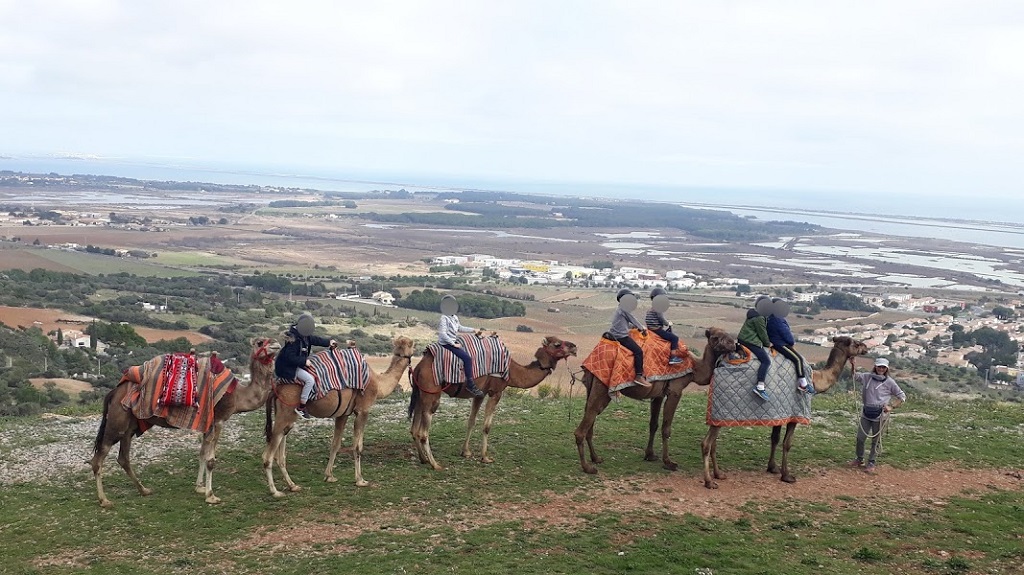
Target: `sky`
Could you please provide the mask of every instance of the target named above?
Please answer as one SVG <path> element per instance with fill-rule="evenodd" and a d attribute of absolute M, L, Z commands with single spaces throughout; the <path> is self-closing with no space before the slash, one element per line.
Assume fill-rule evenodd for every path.
<path fill-rule="evenodd" d="M 705 187 L 838 191 L 995 201 L 1021 197 L 1024 167 L 1024 1 L 643 1 L 384 1 L 0 0 L 0 156 L 68 154 L 174 162 L 197 162 L 388 176 L 424 175 L 560 182 L 606 182 Z"/>

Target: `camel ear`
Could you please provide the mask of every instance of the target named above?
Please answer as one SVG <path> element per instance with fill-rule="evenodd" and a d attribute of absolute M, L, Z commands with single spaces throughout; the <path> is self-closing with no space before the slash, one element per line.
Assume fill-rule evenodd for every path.
<path fill-rule="evenodd" d="M 706 329 L 705 333 L 705 337 L 708 338 L 712 337 L 711 336 L 711 331 L 710 329 Z"/>
<path fill-rule="evenodd" d="M 548 343 L 548 337 L 547 339 L 546 337 L 542 339 L 541 346 L 546 347 L 547 347 Z"/>

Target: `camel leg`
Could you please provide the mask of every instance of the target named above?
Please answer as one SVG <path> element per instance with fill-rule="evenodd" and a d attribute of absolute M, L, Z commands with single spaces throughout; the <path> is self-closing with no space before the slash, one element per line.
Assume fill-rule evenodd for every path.
<path fill-rule="evenodd" d="M 215 425 L 214 429 L 210 433 L 204 434 L 202 445 L 200 451 L 200 459 L 205 463 L 205 501 L 209 504 L 218 504 L 221 500 L 213 494 L 212 479 L 213 469 L 215 465 L 215 452 L 217 441 L 219 437 L 220 427 Z"/>
<path fill-rule="evenodd" d="M 355 482 L 356 486 L 363 487 L 369 485 L 368 481 L 364 480 L 361 469 L 361 458 L 363 450 L 363 443 L 365 428 L 369 414 L 365 411 L 361 411 L 356 414 L 356 418 L 354 423 L 353 444 L 353 453 L 355 473 Z"/>
<path fill-rule="evenodd" d="M 724 479 L 724 476 L 719 477 L 719 471 L 715 460 L 714 453 L 716 448 L 717 438 L 721 428 L 716 426 L 709 426 L 708 431 L 701 444 L 704 469 L 704 484 L 707 489 L 718 489 L 718 484 L 712 478 L 712 465 L 714 468 L 714 477 Z"/>
<path fill-rule="evenodd" d="M 645 455 L 644 459 L 647 461 L 656 461 L 657 459 L 654 453 L 653 445 L 655 435 L 659 427 L 659 419 L 661 411 L 661 405 L 663 400 L 661 396 L 652 399 L 650 407 L 649 432 L 649 439 L 645 451 Z"/>
<path fill-rule="evenodd" d="M 118 462 L 135 485 L 140 495 L 145 496 L 151 495 L 152 491 L 143 485 L 135 473 L 130 463 L 130 451 L 133 434 L 129 432 L 121 439 L 118 458 Z"/>
<path fill-rule="evenodd" d="M 276 460 L 284 478 L 291 491 L 297 491 L 302 489 L 293 483 L 287 475 L 285 458 L 286 458 L 285 440 L 287 432 L 290 430 L 296 416 L 292 409 L 282 409 L 279 404 L 276 411 L 278 415 L 273 424 L 273 428 L 262 457 L 263 467 L 271 494 L 278 499 L 285 494 L 277 489 L 273 477 L 273 466 Z"/>
<path fill-rule="evenodd" d="M 466 436 L 462 452 L 463 457 L 468 458 L 472 458 L 472 453 L 470 448 L 470 444 L 472 432 L 475 425 L 480 406 L 481 406 L 485 397 L 472 397 L 471 408 L 468 420 Z"/>
<path fill-rule="evenodd" d="M 587 462 L 584 453 L 583 444 L 585 440 L 588 447 L 591 461 L 595 464 L 602 461 L 597 455 L 593 446 L 593 430 L 597 417 L 610 404 L 611 397 L 603 384 L 596 384 L 592 383 L 588 393 L 584 416 L 579 425 L 574 432 L 581 466 L 584 472 L 591 474 L 597 474 L 597 466 Z"/>
<path fill-rule="evenodd" d="M 283 479 L 289 491 L 294 492 L 302 491 L 302 487 L 298 485 L 291 479 L 287 469 L 287 447 L 286 449 L 287 436 L 291 431 L 293 426 L 289 426 L 284 432 L 281 444 L 277 452 L 276 460 Z"/>
<path fill-rule="evenodd" d="M 424 407 L 421 403 L 414 411 L 410 431 L 420 464 L 425 464 L 429 462 L 424 451 L 421 439 L 423 433 L 422 429 L 423 423 L 423 411 Z"/>
<path fill-rule="evenodd" d="M 789 473 L 788 458 L 789 453 L 795 433 L 796 425 L 795 421 L 787 424 L 785 437 L 783 441 L 783 448 L 781 481 L 789 483 L 796 483 L 796 478 Z"/>
<path fill-rule="evenodd" d="M 674 471 L 678 469 L 678 464 L 671 460 L 669 453 L 669 446 L 674 418 L 681 396 L 673 393 L 669 395 L 665 401 L 662 428 L 662 456 L 663 468 L 667 470 Z"/>
<path fill-rule="evenodd" d="M 773 426 L 770 438 L 770 456 L 768 462 L 766 471 L 769 473 L 778 473 L 779 469 L 776 463 L 776 454 L 781 435 L 781 426 Z"/>
<path fill-rule="evenodd" d="M 325 481 L 333 483 L 337 481 L 333 473 L 336 456 L 342 447 L 344 431 L 347 420 L 347 416 L 342 416 L 335 419 L 335 423 L 328 463 L 325 472 Z"/>
<path fill-rule="evenodd" d="M 431 424 L 433 415 L 436 411 L 440 402 L 440 396 L 431 396 L 429 406 L 425 401 L 422 417 L 419 441 L 427 462 L 435 470 L 440 471 L 444 469 L 436 460 L 433 455 L 429 440 L 429 431 Z M 426 399 L 427 394 L 423 394 L 421 398 Z"/>
<path fill-rule="evenodd" d="M 489 397 L 488 402 L 485 408 L 484 423 L 482 441 L 482 461 L 485 463 L 493 463 L 494 460 L 488 456 L 488 446 L 489 434 L 492 427 L 494 414 L 495 414 L 497 405 L 502 395 L 499 393 Z"/>

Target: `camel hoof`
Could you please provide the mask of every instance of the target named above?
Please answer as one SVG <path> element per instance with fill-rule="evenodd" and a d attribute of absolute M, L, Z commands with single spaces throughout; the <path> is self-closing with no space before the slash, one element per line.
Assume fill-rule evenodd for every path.
<path fill-rule="evenodd" d="M 221 501 L 221 499 L 211 494 L 207 498 L 206 496 L 205 502 L 212 505 L 219 504 Z"/>
<path fill-rule="evenodd" d="M 433 464 L 432 467 L 435 471 L 444 471 L 444 467 L 438 464 Z"/>
<path fill-rule="evenodd" d="M 358 487 L 365 487 L 371 484 L 367 481 L 361 479 L 356 481 L 355 485 Z"/>
<path fill-rule="evenodd" d="M 461 453 L 464 458 L 472 458 L 473 456 L 472 452 L 468 451 L 465 451 Z"/>
<path fill-rule="evenodd" d="M 705 480 L 704 485 L 707 489 L 715 489 L 719 488 L 717 483 L 713 481 L 709 481 Z"/>
<path fill-rule="evenodd" d="M 483 463 L 488 464 L 494 463 L 494 459 L 489 457 L 485 457 L 481 459 Z"/>
<path fill-rule="evenodd" d="M 594 464 L 599 464 L 603 463 L 603 458 L 601 457 L 592 457 L 591 460 Z"/>
<path fill-rule="evenodd" d="M 674 462 L 668 461 L 663 464 L 663 468 L 670 471 L 674 471 L 678 470 L 678 466 L 679 465 Z"/>
<path fill-rule="evenodd" d="M 144 488 L 140 490 L 140 495 L 145 496 L 147 496 L 152 495 L 153 491 L 148 488 Z"/>
<path fill-rule="evenodd" d="M 582 468 L 585 473 L 595 475 L 599 472 L 598 471 L 597 467 L 592 465 L 588 466 L 584 465 Z"/>
<path fill-rule="evenodd" d="M 332 476 L 325 476 L 325 482 L 332 483 L 337 482 L 337 481 L 336 477 Z"/>
<path fill-rule="evenodd" d="M 272 491 L 272 496 L 279 499 L 285 497 L 285 493 L 284 493 L 280 491 L 274 491 L 273 493 Z"/>
<path fill-rule="evenodd" d="M 796 478 L 792 475 L 784 475 L 780 478 L 782 482 L 790 483 L 794 483 L 796 482 Z"/>
<path fill-rule="evenodd" d="M 100 506 L 103 508 L 113 508 L 113 503 L 109 500 L 105 499 L 100 501 Z"/>
<path fill-rule="evenodd" d="M 653 453 L 649 453 L 645 454 L 644 460 L 647 461 L 651 462 L 658 461 L 659 458 Z"/>
<path fill-rule="evenodd" d="M 727 475 L 723 472 L 718 471 L 713 473 L 714 478 L 718 480 L 725 480 L 727 479 Z"/>
<path fill-rule="evenodd" d="M 206 490 L 205 486 L 201 485 L 197 485 L 195 488 L 195 492 L 197 493 L 204 494 L 205 496 Z"/>
<path fill-rule="evenodd" d="M 769 465 L 766 470 L 767 473 L 770 473 L 775 474 L 780 472 L 778 471 L 780 471 L 778 467 L 774 465 Z"/>
<path fill-rule="evenodd" d="M 293 485 L 289 487 L 289 491 L 293 492 L 297 492 L 302 491 L 302 487 L 298 485 Z"/>

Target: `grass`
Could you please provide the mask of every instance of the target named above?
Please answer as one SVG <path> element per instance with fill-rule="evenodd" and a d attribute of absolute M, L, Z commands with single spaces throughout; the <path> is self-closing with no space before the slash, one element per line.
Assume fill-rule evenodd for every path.
<path fill-rule="evenodd" d="M 196 276 L 196 272 L 171 268 L 154 259 L 142 260 L 135 258 L 123 258 L 75 251 L 71 252 L 60 250 L 39 250 L 35 253 L 46 259 L 78 271 L 80 273 L 93 275 L 102 274 L 128 273 L 140 276 L 158 276 L 163 277 Z"/>
<path fill-rule="evenodd" d="M 223 504 L 207 506 L 193 490 L 195 452 L 189 448 L 141 469 L 141 478 L 156 494 L 141 498 L 110 457 L 105 468 L 105 484 L 114 509 L 98 508 L 92 478 L 83 474 L 46 483 L 9 486 L 0 491 L 0 571 L 15 573 L 347 573 L 700 573 L 727 574 L 893 573 L 1010 573 L 1024 562 L 1018 534 L 1024 515 L 1024 490 L 972 485 L 938 505 L 924 497 L 893 501 L 883 488 L 869 495 L 803 498 L 801 485 L 775 484 L 792 495 L 762 503 L 755 495 L 721 516 L 667 510 L 632 495 L 641 487 L 672 501 L 680 485 L 698 482 L 705 396 L 698 394 L 684 396 L 674 427 L 672 452 L 681 469 L 673 474 L 641 459 L 647 425 L 646 404 L 627 400 L 614 402 L 598 420 L 595 441 L 605 460 L 597 477 L 581 473 L 571 433 L 583 412 L 578 389 L 572 399 L 539 400 L 525 395 L 503 398 L 491 434 L 492 465 L 459 457 L 468 403 L 444 399 L 432 430 L 433 451 L 447 470 L 434 473 L 413 459 L 407 423 L 400 415 L 407 396 L 389 398 L 376 407 L 368 428 L 363 465 L 370 488 L 353 487 L 351 457 L 339 455 L 336 485 L 321 482 L 331 425 L 303 424 L 289 436 L 289 471 L 304 490 L 277 501 L 269 496 L 260 465 L 262 412 L 247 414 L 228 424 L 245 428 L 240 442 L 220 447 L 214 484 Z M 914 396 L 892 424 L 882 462 L 908 471 L 941 464 L 975 469 L 1018 468 L 1024 454 L 1024 417 L 1017 406 L 990 402 L 941 401 Z M 797 477 L 810 477 L 849 458 L 854 436 L 852 404 L 845 396 L 817 396 L 813 426 L 798 429 L 793 455 Z M 724 429 L 719 444 L 720 461 L 730 471 L 761 472 L 767 455 L 766 429 Z M 20 424 L 5 419 L 0 430 L 22 429 L 45 438 L 44 423 Z M 694 508 L 717 494 L 700 490 Z"/>

